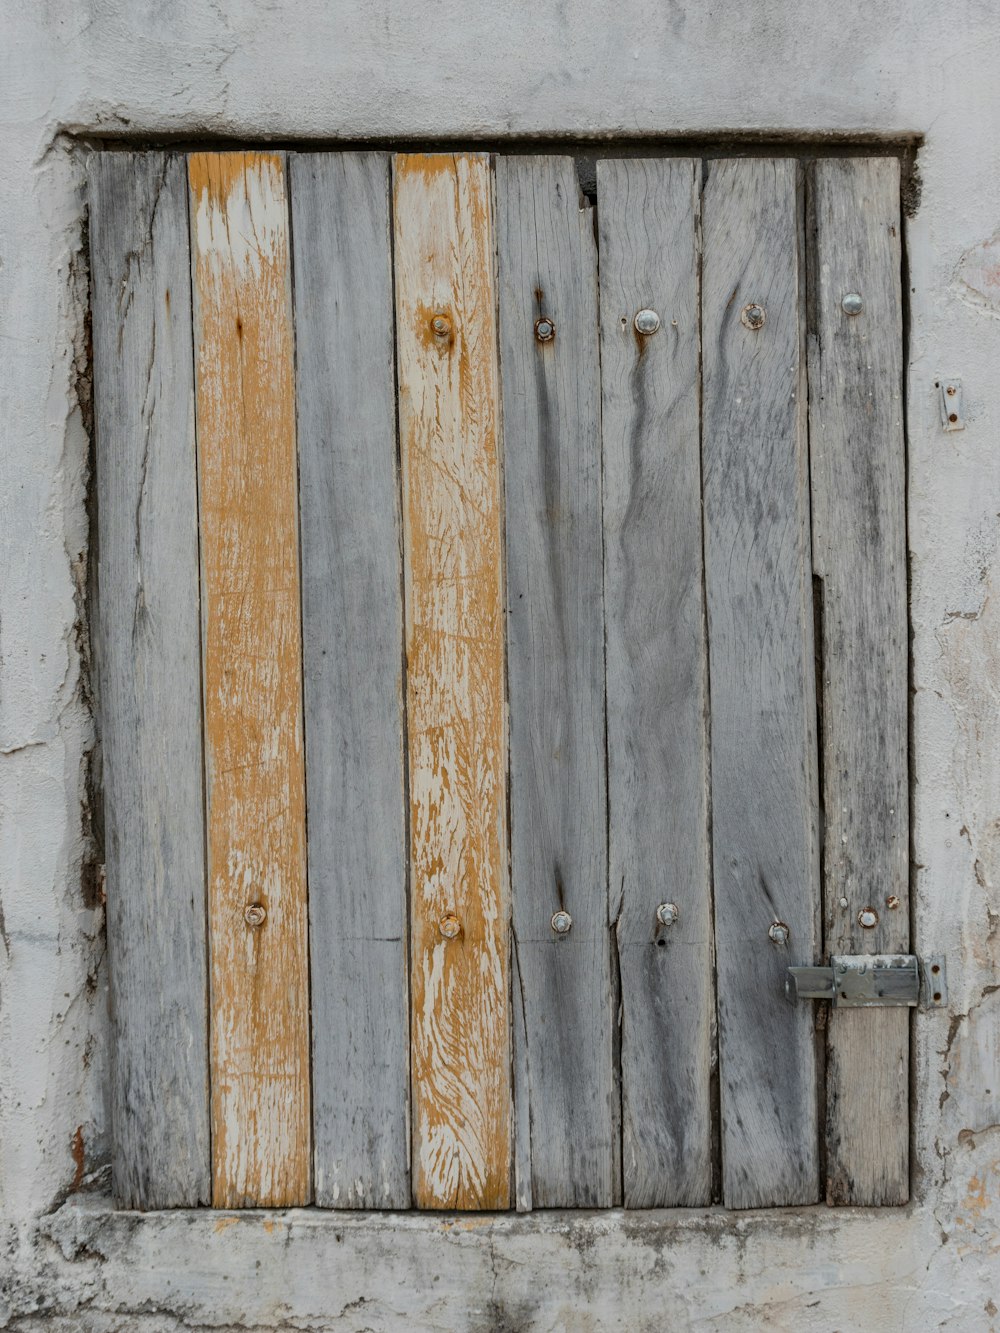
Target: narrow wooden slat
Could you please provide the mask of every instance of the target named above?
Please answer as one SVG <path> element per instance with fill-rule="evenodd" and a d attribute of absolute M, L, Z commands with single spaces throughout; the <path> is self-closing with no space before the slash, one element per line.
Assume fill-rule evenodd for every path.
<path fill-rule="evenodd" d="M 406 1208 L 410 1200 L 408 1133 L 408 1020 L 402 688 L 402 619 L 388 157 L 378 153 L 325 153 L 291 157 L 289 172 L 293 222 L 302 565 L 312 1019 L 315 1199 L 321 1207 Z"/>
<path fill-rule="evenodd" d="M 497 164 L 501 353 L 504 404 L 514 937 L 519 978 L 514 1027 L 525 1035 L 515 1078 L 527 1092 L 531 1142 L 517 1144 L 518 1197 L 537 1206 L 610 1206 L 619 1169 L 607 864 L 600 415 L 596 247 L 591 210 L 580 203 L 575 167 L 570 158 L 502 157 Z M 533 324 L 542 315 L 555 322 L 555 338 L 537 341 Z M 550 921 L 562 909 L 573 918 L 569 933 L 557 935 Z"/>
<path fill-rule="evenodd" d="M 609 879 L 613 903 L 617 896 L 622 1008 L 621 1062 L 624 1201 L 626 1208 L 710 1204 L 712 1179 L 711 1049 L 714 1010 L 710 866 L 708 826 L 707 681 L 701 519 L 698 260 L 695 230 L 699 203 L 696 164 L 686 159 L 599 162 L 601 345 L 609 794 Z M 645 336 L 634 327 L 640 309 L 652 309 L 660 316 L 660 330 Z M 673 904 L 680 914 L 667 928 L 656 921 L 658 904 Z"/>
<path fill-rule="evenodd" d="M 198 550 L 186 173 L 183 159 L 150 153 L 98 153 L 90 158 L 90 220 L 99 528 L 99 611 L 97 629 L 105 790 L 108 927 L 114 1032 L 112 1060 L 113 1188 L 120 1205 L 144 1209 L 199 1205 L 209 1199 L 209 1148 L 206 925 L 198 601 Z"/>
<path fill-rule="evenodd" d="M 394 208 L 398 378 L 403 495 L 411 861 L 411 1028 L 414 1200 L 419 1207 L 507 1208 L 510 1196 L 511 1099 L 509 1013 L 509 890 L 507 882 L 506 785 L 501 552 L 502 528 L 491 172 L 485 155 L 406 155 L 394 159 Z"/>
<path fill-rule="evenodd" d="M 815 336 L 810 356 L 810 425 L 815 568 L 822 587 L 826 951 L 830 953 L 906 952 L 909 946 L 907 732 L 907 658 L 899 167 L 894 158 L 832 160 L 816 163 L 813 180 Z M 908 1009 L 834 1010 L 828 1027 L 827 1192 L 829 1202 L 868 1205 L 905 1203 L 908 1197 Z M 850 316 L 841 304 L 847 292 L 861 295 L 862 313 Z M 859 925 L 859 913 L 870 906 L 880 917 L 870 930 Z"/>
<path fill-rule="evenodd" d="M 216 1206 L 303 1204 L 310 1196 L 310 1086 L 304 773 L 292 326 L 284 167 L 279 155 L 199 153 L 189 157 L 195 334 L 195 369 L 200 499 L 211 985 L 213 1200 Z M 267 913 L 262 926 L 247 925 L 245 908 L 258 905 Z"/>
<path fill-rule="evenodd" d="M 793 162 L 748 159 L 713 163 L 703 196 L 703 457 L 710 656 L 712 805 L 724 1192 L 728 1207 L 811 1203 L 818 1195 L 817 1093 L 812 1006 L 789 1004 L 784 991 L 788 964 L 814 961 L 818 940 L 819 888 L 815 711 L 807 454 L 803 374 L 796 166 Z M 740 313 L 755 303 L 766 312 L 763 328 L 747 328 Z M 769 939 L 769 927 L 778 919 L 791 931 L 787 945 Z"/>

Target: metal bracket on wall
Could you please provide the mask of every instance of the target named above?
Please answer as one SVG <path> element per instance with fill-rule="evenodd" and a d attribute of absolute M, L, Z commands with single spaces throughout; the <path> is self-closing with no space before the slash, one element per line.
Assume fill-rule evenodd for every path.
<path fill-rule="evenodd" d="M 829 966 L 798 966 L 789 968 L 788 991 L 791 999 L 826 999 L 836 1008 L 902 1006 L 928 1008 L 941 1008 L 948 1002 L 944 959 L 938 956 L 921 960 L 911 954 L 832 956 Z"/>
<path fill-rule="evenodd" d="M 956 431 L 965 429 L 962 400 L 962 380 L 954 377 L 948 378 L 939 376 L 936 385 L 939 389 L 942 426 L 945 431 Z"/>

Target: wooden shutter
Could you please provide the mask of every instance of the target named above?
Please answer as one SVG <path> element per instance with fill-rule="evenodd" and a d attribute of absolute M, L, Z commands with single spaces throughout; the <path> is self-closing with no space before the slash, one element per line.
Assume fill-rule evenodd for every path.
<path fill-rule="evenodd" d="M 898 163 L 891 159 L 602 159 L 595 203 L 581 196 L 572 157 L 368 153 L 95 154 L 91 169 L 99 562 L 98 639 L 107 798 L 109 923 L 114 1023 L 114 1192 L 131 1207 L 314 1203 L 347 1208 L 639 1207 L 813 1203 L 901 1203 L 908 1193 L 907 1010 L 834 1010 L 788 998 L 788 966 L 842 954 L 907 950 L 906 596 Z"/>

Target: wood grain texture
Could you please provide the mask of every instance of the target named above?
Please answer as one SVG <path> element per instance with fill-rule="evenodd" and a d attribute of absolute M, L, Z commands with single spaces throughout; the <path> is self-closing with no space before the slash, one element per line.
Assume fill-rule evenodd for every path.
<path fill-rule="evenodd" d="M 712 803 L 724 1192 L 727 1206 L 739 1208 L 813 1202 L 818 1194 L 817 1094 L 812 1006 L 789 1004 L 784 988 L 789 963 L 814 960 L 819 940 L 816 738 L 807 455 L 803 371 L 796 165 L 788 161 L 746 159 L 713 163 L 703 196 L 703 458 L 710 657 Z M 764 306 L 767 321 L 757 331 L 744 326 L 740 312 L 751 302 Z M 791 929 L 787 946 L 769 940 L 769 927 L 777 918 Z"/>
<path fill-rule="evenodd" d="M 517 1144 L 517 1193 L 523 1207 L 601 1207 L 613 1204 L 620 1168 L 607 870 L 600 404 L 596 246 L 591 209 L 581 206 L 574 162 L 570 158 L 504 157 L 497 162 L 501 353 L 504 404 L 511 777 L 513 923 L 519 985 L 515 998 L 515 1030 L 523 1033 L 515 1079 L 527 1092 L 530 1141 Z M 542 314 L 554 320 L 557 332 L 550 342 L 537 342 L 533 324 Z M 550 921 L 557 909 L 571 913 L 572 929 L 556 935 Z"/>
<path fill-rule="evenodd" d="M 702 551 L 699 392 L 700 323 L 696 231 L 699 202 L 695 163 L 688 160 L 599 161 L 600 280 L 609 815 L 609 879 L 617 923 L 621 981 L 621 1064 L 624 1204 L 633 1208 L 710 1204 L 712 1188 L 711 1064 L 714 1011 L 708 800 L 707 669 Z M 638 309 L 654 309 L 662 319 L 659 331 L 643 337 L 633 326 Z M 668 928 L 658 924 L 655 911 L 661 902 L 679 907 L 678 921 Z"/>
<path fill-rule="evenodd" d="M 303 633 L 312 1016 L 315 1201 L 321 1206 L 400 1209 L 410 1203 L 408 1127 L 409 1045 L 402 674 L 403 644 L 388 157 L 379 153 L 292 155 L 289 168 L 293 220 L 303 606 Z"/>
<path fill-rule="evenodd" d="M 200 153 L 189 157 L 201 542 L 211 993 L 213 1202 L 218 1207 L 303 1205 L 310 1197 L 310 1098 L 305 811 L 294 385 L 287 212 L 283 160 L 278 154 Z M 253 929 L 244 922 L 245 906 L 261 904 L 267 912 L 265 924 Z"/>
<path fill-rule="evenodd" d="M 509 887 L 507 879 L 506 772 L 502 598 L 502 515 L 491 170 L 486 155 L 406 155 L 394 159 L 394 203 L 397 352 L 403 495 L 411 861 L 411 1031 L 414 1201 L 425 1208 L 507 1208 L 510 1198 L 511 1106 L 509 1011 Z M 457 918 L 460 934 L 445 939 L 439 925 L 445 917 Z"/>
<path fill-rule="evenodd" d="M 810 423 L 814 566 L 822 587 L 823 667 L 822 707 L 824 763 L 826 952 L 830 953 L 905 952 L 909 949 L 907 728 L 908 672 L 899 187 L 899 163 L 891 158 L 829 160 L 815 164 L 811 192 L 815 327 L 810 356 Z M 827 1113 L 828 1199 L 836 1204 L 903 1204 L 908 1198 L 908 1068 L 909 1010 L 832 1011 L 828 1030 Z M 852 317 L 841 304 L 848 291 L 862 295 L 863 311 Z M 875 929 L 861 928 L 857 915 L 868 906 L 880 915 Z"/>
<path fill-rule="evenodd" d="M 197 506 L 186 175 L 184 159 L 153 153 L 96 153 L 89 162 L 100 589 L 95 638 L 99 663 L 106 827 L 108 937 L 113 1021 L 112 1066 L 113 1190 L 120 1206 L 143 1209 L 195 1206 L 209 1200 L 208 1030 L 200 671 Z"/>

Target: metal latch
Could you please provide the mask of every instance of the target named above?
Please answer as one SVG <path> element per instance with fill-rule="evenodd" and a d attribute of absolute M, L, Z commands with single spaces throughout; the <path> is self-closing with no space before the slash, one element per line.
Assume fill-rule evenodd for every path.
<path fill-rule="evenodd" d="M 789 994 L 792 999 L 828 999 L 834 1007 L 846 1008 L 855 1007 L 914 1006 L 922 1002 L 925 1007 L 940 1007 L 947 1002 L 947 994 L 943 959 L 936 957 L 923 962 L 911 954 L 832 956 L 830 966 L 798 966 L 789 968 Z M 921 972 L 925 983 L 921 994 Z"/>

